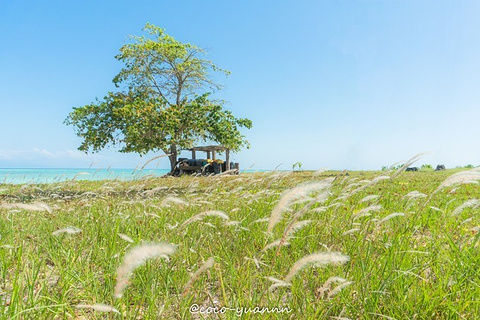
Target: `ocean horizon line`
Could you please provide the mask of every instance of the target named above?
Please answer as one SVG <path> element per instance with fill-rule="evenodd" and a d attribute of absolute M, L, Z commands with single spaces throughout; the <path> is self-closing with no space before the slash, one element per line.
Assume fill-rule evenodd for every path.
<path fill-rule="evenodd" d="M 139 169 L 135 168 L 115 167 L 0 167 L 0 170 L 55 170 L 108 170 L 139 170 L 137 171 L 144 170 L 169 170 L 171 169 L 165 168 L 149 168 Z"/>
<path fill-rule="evenodd" d="M 50 167 L 48 168 L 0 168 L 0 184 L 37 184 L 61 182 L 76 180 L 119 180 L 128 181 L 140 179 L 149 176 L 155 176 L 159 177 L 167 175 L 171 169 L 154 169 L 146 168 L 142 169 L 120 168 L 56 168 Z M 265 172 L 271 170 L 254 170 L 248 169 L 240 172 Z"/>

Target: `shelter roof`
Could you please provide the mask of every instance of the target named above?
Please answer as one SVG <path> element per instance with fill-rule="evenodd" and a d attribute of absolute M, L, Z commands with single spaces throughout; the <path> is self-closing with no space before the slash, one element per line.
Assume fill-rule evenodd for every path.
<path fill-rule="evenodd" d="M 224 151 L 229 149 L 223 146 L 217 145 L 212 145 L 210 146 L 202 146 L 194 147 L 187 150 L 192 151 L 202 151 L 206 152 L 211 151 Z"/>

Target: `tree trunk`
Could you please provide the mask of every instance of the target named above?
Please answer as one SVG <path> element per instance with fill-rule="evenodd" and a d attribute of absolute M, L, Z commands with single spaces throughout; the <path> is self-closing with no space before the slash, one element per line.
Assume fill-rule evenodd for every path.
<path fill-rule="evenodd" d="M 171 169 L 170 173 L 173 173 L 174 169 L 177 162 L 177 158 L 178 154 L 176 153 L 178 153 L 176 145 L 172 145 L 170 149 L 170 154 L 169 158 L 171 167 Z"/>

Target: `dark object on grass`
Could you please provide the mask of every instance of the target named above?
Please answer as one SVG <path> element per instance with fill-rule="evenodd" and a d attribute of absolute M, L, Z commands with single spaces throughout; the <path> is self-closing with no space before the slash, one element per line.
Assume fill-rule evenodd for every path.
<path fill-rule="evenodd" d="M 407 171 L 418 171 L 418 167 L 410 167 L 405 170 Z"/>
<path fill-rule="evenodd" d="M 436 169 L 434 170 L 437 171 L 441 171 L 446 170 L 446 169 L 445 165 L 437 165 Z"/>
<path fill-rule="evenodd" d="M 220 163 L 215 162 L 211 165 L 213 166 L 213 170 L 214 174 L 220 174 L 222 171 L 222 164 Z"/>

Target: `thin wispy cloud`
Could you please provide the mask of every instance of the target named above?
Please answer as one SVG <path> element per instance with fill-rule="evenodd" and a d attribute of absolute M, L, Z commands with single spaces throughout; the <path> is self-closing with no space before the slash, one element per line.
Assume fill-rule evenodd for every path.
<path fill-rule="evenodd" d="M 0 159 L 13 160 L 19 160 L 39 158 L 62 159 L 92 159 L 92 155 L 88 155 L 83 152 L 75 150 L 58 150 L 52 151 L 42 148 L 35 147 L 31 149 L 17 149 L 19 150 L 11 149 L 0 149 Z M 99 157 L 94 156 L 95 158 Z"/>

